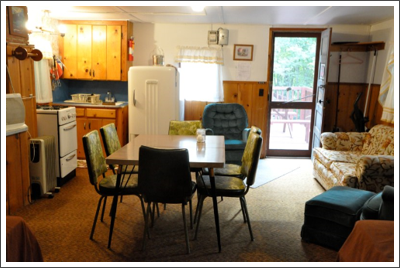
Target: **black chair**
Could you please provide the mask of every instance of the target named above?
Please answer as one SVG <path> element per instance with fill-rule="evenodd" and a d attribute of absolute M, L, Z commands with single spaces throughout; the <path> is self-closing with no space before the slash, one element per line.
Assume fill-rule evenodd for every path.
<path fill-rule="evenodd" d="M 146 246 L 146 236 L 149 230 L 149 217 L 151 213 L 151 203 L 177 204 L 181 204 L 182 208 L 182 214 L 186 240 L 187 252 L 190 253 L 188 233 L 186 222 L 185 206 L 189 201 L 190 209 L 190 222 L 192 228 L 192 198 L 196 190 L 196 183 L 192 181 L 189 160 L 188 149 L 165 149 L 153 148 L 145 146 L 141 146 L 139 150 L 139 177 L 138 182 L 139 188 L 147 205 L 147 210 L 145 218 L 145 228 L 143 238 L 143 251 Z"/>
<path fill-rule="evenodd" d="M 250 186 L 254 184 L 262 146 L 262 136 L 255 132 L 251 132 L 248 138 L 248 148 L 243 156 L 242 170 L 243 178 L 239 178 L 234 176 L 215 176 L 215 196 L 239 198 L 242 212 L 245 224 L 247 222 L 252 242 L 254 239 L 251 227 L 250 219 L 246 203 L 245 195 L 249 192 Z M 197 178 L 198 203 L 196 211 L 197 219 L 195 238 L 197 240 L 197 233 L 200 225 L 201 215 L 204 199 L 211 196 L 211 187 L 209 175 L 202 175 Z"/>
<path fill-rule="evenodd" d="M 206 135 L 223 135 L 225 138 L 225 153 L 226 163 L 241 165 L 241 161 L 246 144 L 250 129 L 248 127 L 248 117 L 246 111 L 242 105 L 235 103 L 212 103 L 205 106 L 203 113 L 202 124 L 203 128 L 207 129 Z"/>
<path fill-rule="evenodd" d="M 126 177 L 122 182 L 118 192 L 116 188 L 117 175 L 113 174 L 113 175 L 106 176 L 107 168 L 106 162 L 104 157 L 99 135 L 98 130 L 93 130 L 82 137 L 90 183 L 93 185 L 96 191 L 100 196 L 90 236 L 90 239 L 93 239 L 96 224 L 102 200 L 104 200 L 101 218 L 101 221 L 103 221 L 104 212 L 108 195 L 114 197 L 116 193 L 121 196 L 126 195 L 136 195 L 141 201 L 143 215 L 145 215 L 145 210 L 143 201 L 138 188 L 138 178 L 137 173 Z M 113 224 L 110 225 L 110 233 L 108 247 L 110 247 L 113 228 Z M 98 177 L 102 177 L 100 181 Z"/>

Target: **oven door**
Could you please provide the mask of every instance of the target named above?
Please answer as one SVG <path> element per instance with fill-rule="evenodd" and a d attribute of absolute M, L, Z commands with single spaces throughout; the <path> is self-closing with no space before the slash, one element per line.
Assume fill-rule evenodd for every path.
<path fill-rule="evenodd" d="M 73 151 L 77 150 L 77 126 L 76 121 L 63 125 L 59 127 L 59 156 L 62 157 Z"/>

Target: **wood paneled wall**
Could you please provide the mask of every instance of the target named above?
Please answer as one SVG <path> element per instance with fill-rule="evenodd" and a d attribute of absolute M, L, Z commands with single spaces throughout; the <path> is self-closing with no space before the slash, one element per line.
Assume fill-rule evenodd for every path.
<path fill-rule="evenodd" d="M 338 83 L 329 83 L 325 94 L 325 98 L 328 103 L 325 107 L 324 116 L 324 127 L 323 131 L 332 131 L 335 126 L 336 106 L 337 108 L 337 127 L 342 131 L 356 131 L 354 124 L 350 117 L 352 112 L 354 109 L 354 103 L 357 98 L 358 94 L 362 92 L 362 97 L 358 103 L 358 107 L 364 114 L 365 105 L 368 89 L 368 84 L 363 84 L 341 83 L 338 89 Z M 378 101 L 380 86 L 375 84 L 371 86 L 369 99 L 369 103 L 367 109 L 367 115 L 369 120 L 365 126 L 369 129 L 378 124 L 387 124 L 380 120 L 382 113 L 382 107 Z M 337 92 L 339 89 L 338 103 L 337 102 Z"/>

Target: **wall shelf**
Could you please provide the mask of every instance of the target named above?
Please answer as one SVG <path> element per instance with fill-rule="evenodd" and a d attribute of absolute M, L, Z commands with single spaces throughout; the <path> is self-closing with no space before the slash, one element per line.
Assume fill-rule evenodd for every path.
<path fill-rule="evenodd" d="M 351 42 L 347 43 L 344 42 L 332 43 L 330 47 L 330 51 L 333 52 L 347 51 L 364 52 L 372 51 L 377 50 L 383 50 L 385 47 L 385 42 L 381 41 L 378 41 L 374 42 L 361 42 L 355 43 Z"/>

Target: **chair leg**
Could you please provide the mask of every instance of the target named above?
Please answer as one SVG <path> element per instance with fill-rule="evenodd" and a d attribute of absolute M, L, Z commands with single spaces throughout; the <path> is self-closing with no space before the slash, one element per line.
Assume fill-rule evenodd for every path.
<path fill-rule="evenodd" d="M 241 207 L 242 215 L 243 215 L 244 223 L 248 222 L 247 221 L 246 215 L 243 202 L 242 198 L 239 198 Z"/>
<path fill-rule="evenodd" d="M 198 204 L 198 208 L 196 210 L 197 218 L 197 222 L 196 227 L 194 240 L 198 239 L 197 238 L 197 234 L 200 222 L 202 209 L 204 200 L 207 197 L 200 195 L 199 194 Z"/>
<path fill-rule="evenodd" d="M 192 214 L 192 200 L 189 200 L 190 212 L 190 229 L 193 229 L 193 225 Z"/>
<path fill-rule="evenodd" d="M 102 211 L 101 218 L 101 222 L 103 222 L 103 220 L 105 209 L 107 198 L 107 196 L 105 196 L 104 199 Z"/>
<path fill-rule="evenodd" d="M 146 235 L 147 233 L 150 239 L 148 224 L 149 218 L 149 217 L 151 213 L 150 214 L 151 207 L 151 203 L 149 202 L 147 206 L 147 211 L 145 217 L 145 224 L 144 228 L 143 239 L 142 249 L 144 252 L 146 245 Z"/>
<path fill-rule="evenodd" d="M 146 220 L 146 215 L 144 203 L 143 198 L 140 196 L 138 196 L 141 202 L 142 211 L 144 219 L 145 222 Z M 148 236 L 150 239 L 150 235 L 148 230 Z"/>
<path fill-rule="evenodd" d="M 245 196 L 241 197 L 245 211 L 246 215 L 247 221 L 248 226 L 251 238 L 251 241 L 254 241 L 254 239 L 251 226 L 250 221 L 249 215 L 246 203 L 245 197 L 243 197 Z"/>
<path fill-rule="evenodd" d="M 190 254 L 190 248 L 188 235 L 188 231 L 186 222 L 185 207 L 185 203 L 182 203 L 182 213 L 184 226 L 185 234 L 186 245 L 187 249 L 187 253 Z"/>
<path fill-rule="evenodd" d="M 90 233 L 90 237 L 91 241 L 93 239 L 93 235 L 94 233 L 97 220 L 101 204 L 102 199 L 106 196 L 101 196 L 98 202 L 98 204 L 94 220 L 92 227 L 91 234 Z"/>
<path fill-rule="evenodd" d="M 123 197 L 123 195 L 121 195 L 120 198 L 120 203 L 122 203 Z"/>

